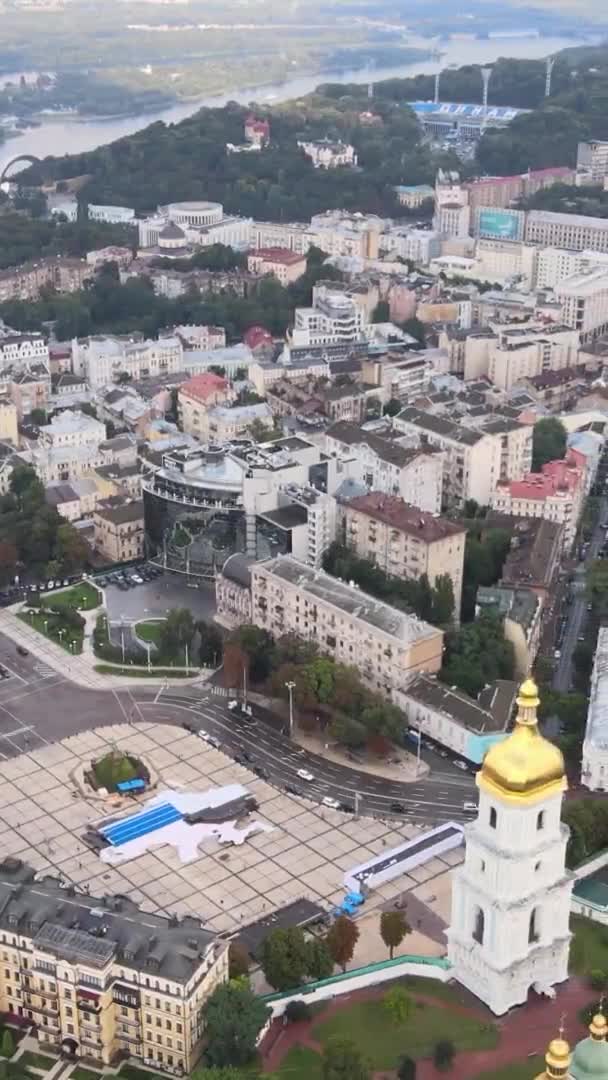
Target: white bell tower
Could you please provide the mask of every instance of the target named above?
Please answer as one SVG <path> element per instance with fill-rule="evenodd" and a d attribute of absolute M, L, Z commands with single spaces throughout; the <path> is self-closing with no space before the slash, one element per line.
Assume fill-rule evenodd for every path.
<path fill-rule="evenodd" d="M 569 830 L 561 822 L 561 805 L 566 784 L 562 752 L 539 733 L 537 722 L 538 690 L 530 678 L 522 686 L 517 700 L 518 714 L 514 731 L 503 741 L 490 749 L 478 774 L 479 804 L 477 820 L 465 828 L 466 857 L 452 878 L 452 919 L 448 934 L 448 954 L 456 978 L 498 1015 L 525 1001 L 530 988 L 552 995 L 552 987 L 568 977 L 569 917 L 573 877 L 564 867 Z"/>

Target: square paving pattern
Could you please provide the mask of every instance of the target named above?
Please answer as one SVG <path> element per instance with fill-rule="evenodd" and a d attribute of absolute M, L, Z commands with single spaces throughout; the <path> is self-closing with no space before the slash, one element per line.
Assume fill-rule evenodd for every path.
<path fill-rule="evenodd" d="M 10 855 L 21 859 L 42 873 L 55 874 L 98 897 L 119 892 L 129 894 L 145 911 L 195 915 L 217 932 L 234 930 L 293 900 L 306 897 L 329 907 L 344 898 L 343 871 L 418 834 L 416 825 L 365 819 L 330 810 L 304 798 L 285 794 L 182 729 L 163 724 L 119 724 L 79 734 L 54 745 L 0 763 L 0 860 Z M 241 782 L 255 796 L 261 806 L 255 817 L 272 827 L 272 831 L 255 835 L 241 847 L 225 847 L 213 839 L 203 841 L 198 859 L 183 865 L 172 845 L 155 848 L 120 866 L 110 867 L 84 845 L 81 836 L 87 824 L 111 815 L 109 804 L 82 796 L 73 778 L 80 766 L 114 748 L 123 749 L 140 756 L 159 776 L 155 795 L 167 787 L 200 792 L 212 787 Z M 411 877 L 420 884 L 447 875 L 456 858 L 450 851 Z M 404 875 L 372 896 L 365 909 L 398 895 L 411 883 Z M 143 802 L 134 802 L 125 812 L 140 810 Z"/>

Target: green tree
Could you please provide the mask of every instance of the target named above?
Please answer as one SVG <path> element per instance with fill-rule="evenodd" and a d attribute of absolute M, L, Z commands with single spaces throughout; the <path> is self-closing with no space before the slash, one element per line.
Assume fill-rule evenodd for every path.
<path fill-rule="evenodd" d="M 190 1075 L 191 1080 L 243 1080 L 243 1072 L 239 1069 L 231 1066 L 223 1067 L 213 1067 L 207 1068 L 203 1067 L 195 1068 Z"/>
<path fill-rule="evenodd" d="M 330 928 L 326 937 L 326 944 L 333 959 L 345 972 L 347 965 L 352 959 L 359 936 L 359 929 L 355 922 L 345 915 L 339 915 Z"/>
<path fill-rule="evenodd" d="M 302 999 L 295 999 L 288 1002 L 285 1010 L 284 1015 L 288 1023 L 294 1023 L 303 1022 L 310 1019 L 311 1015 L 311 1009 L 307 1002 Z"/>
<path fill-rule="evenodd" d="M 323 1052 L 322 1061 L 322 1080 L 371 1080 L 371 1068 L 355 1045 L 349 1040 L 336 1035 L 326 1041 Z"/>
<path fill-rule="evenodd" d="M 202 666 L 217 667 L 221 660 L 223 645 L 223 638 L 218 628 L 211 623 L 199 621 L 196 628 L 200 638 L 199 659 Z"/>
<path fill-rule="evenodd" d="M 48 416 L 46 411 L 42 408 L 35 408 L 31 410 L 30 419 L 33 424 L 39 427 L 46 425 L 48 422 Z"/>
<path fill-rule="evenodd" d="M 402 1025 L 408 1020 L 411 1015 L 414 1006 L 411 997 L 403 987 L 397 984 L 388 991 L 383 998 L 383 1005 L 395 1024 Z"/>
<path fill-rule="evenodd" d="M 230 942 L 229 949 L 229 979 L 236 979 L 248 974 L 250 964 L 249 955 L 245 947 L 236 940 Z"/>
<path fill-rule="evenodd" d="M 339 713 L 332 721 L 330 729 L 331 736 L 339 743 L 344 746 L 354 749 L 364 746 L 367 740 L 367 730 L 364 724 L 350 715 L 343 713 Z"/>
<path fill-rule="evenodd" d="M 13 1036 L 11 1032 L 8 1028 L 5 1028 L 2 1035 L 1 1052 L 3 1058 L 10 1059 L 13 1055 L 15 1051 L 15 1044 Z"/>
<path fill-rule="evenodd" d="M 438 575 L 432 590 L 432 608 L 430 621 L 433 625 L 442 626 L 447 626 L 453 619 L 455 604 L 452 580 L 449 574 Z"/>
<path fill-rule="evenodd" d="M 389 950 L 390 959 L 392 959 L 394 954 L 394 949 L 399 947 L 406 936 L 411 932 L 411 928 L 407 922 L 404 912 L 398 909 L 390 911 L 385 911 L 381 913 L 380 922 L 380 933 L 383 941 Z"/>
<path fill-rule="evenodd" d="M 450 1040 L 444 1039 L 438 1041 L 435 1045 L 433 1053 L 433 1061 L 436 1068 L 443 1071 L 451 1068 L 453 1062 L 455 1051 L 454 1045 Z"/>
<path fill-rule="evenodd" d="M 532 465 L 533 471 L 540 471 L 545 464 L 550 461 L 564 459 L 567 443 L 567 432 L 562 422 L 556 417 L 546 417 L 539 420 L 534 426 L 533 432 Z"/>
<path fill-rule="evenodd" d="M 372 313 L 371 320 L 372 323 L 386 323 L 390 321 L 390 309 L 388 301 L 384 300 L 379 300 Z"/>
<path fill-rule="evenodd" d="M 218 986 L 203 1005 L 202 1016 L 205 1028 L 207 1042 L 205 1056 L 211 1066 L 240 1066 L 248 1064 L 255 1056 L 257 1038 L 270 1014 L 270 1010 L 248 986 L 238 982 L 233 981 Z"/>
<path fill-rule="evenodd" d="M 253 682 L 261 682 L 269 676 L 274 662 L 274 640 L 267 631 L 252 625 L 243 625 L 231 636 L 230 641 L 238 645 L 249 660 L 249 673 Z"/>
<path fill-rule="evenodd" d="M 387 416 L 392 417 L 396 415 L 401 411 L 403 407 L 403 403 L 399 399 L 395 398 L 391 398 L 386 404 L 384 408 L 384 415 Z"/>
<path fill-rule="evenodd" d="M 326 942 L 324 939 L 314 937 L 306 943 L 306 974 L 311 980 L 318 981 L 327 978 L 332 975 L 334 966 L 334 961 Z"/>
<path fill-rule="evenodd" d="M 162 655 L 172 658 L 181 657 L 184 652 L 186 646 L 190 646 L 195 630 L 195 625 L 193 617 L 190 611 L 184 608 L 175 608 L 168 611 L 165 621 L 162 626 L 160 642 L 160 650 Z"/>
<path fill-rule="evenodd" d="M 397 1071 L 397 1080 L 416 1080 L 416 1063 L 414 1059 L 405 1056 L 400 1059 Z"/>
<path fill-rule="evenodd" d="M 306 940 L 300 926 L 286 929 L 278 928 L 266 937 L 262 946 L 261 965 L 267 982 L 276 990 L 287 990 L 302 983 L 307 972 L 309 958 Z"/>

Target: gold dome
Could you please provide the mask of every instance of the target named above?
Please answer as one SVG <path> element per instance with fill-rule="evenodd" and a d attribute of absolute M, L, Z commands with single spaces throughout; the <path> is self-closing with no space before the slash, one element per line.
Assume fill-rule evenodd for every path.
<path fill-rule="evenodd" d="M 592 1038 L 596 1040 L 605 1040 L 608 1034 L 608 1022 L 602 1013 L 598 1013 L 593 1018 L 589 1028 L 590 1033 Z"/>
<path fill-rule="evenodd" d="M 563 1038 L 563 1033 L 560 1027 L 560 1034 L 558 1038 L 553 1039 L 549 1045 L 545 1058 L 546 1070 L 535 1079 L 538 1080 L 566 1080 L 572 1057 L 569 1044 Z"/>
<path fill-rule="evenodd" d="M 518 711 L 514 730 L 507 738 L 491 747 L 485 756 L 482 767 L 477 776 L 478 786 L 490 794 L 513 803 L 531 802 L 566 788 L 565 770 L 562 752 L 552 743 L 539 733 L 537 719 L 537 710 L 539 703 L 538 689 L 533 679 L 529 678 L 521 685 L 517 700 Z"/>

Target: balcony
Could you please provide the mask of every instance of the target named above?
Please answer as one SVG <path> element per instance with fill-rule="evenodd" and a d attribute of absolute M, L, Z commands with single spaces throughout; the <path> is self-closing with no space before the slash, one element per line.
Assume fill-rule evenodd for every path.
<path fill-rule="evenodd" d="M 101 1039 L 82 1034 L 80 1040 L 83 1045 L 90 1046 L 94 1048 L 99 1052 L 100 1048 L 104 1045 Z"/>

